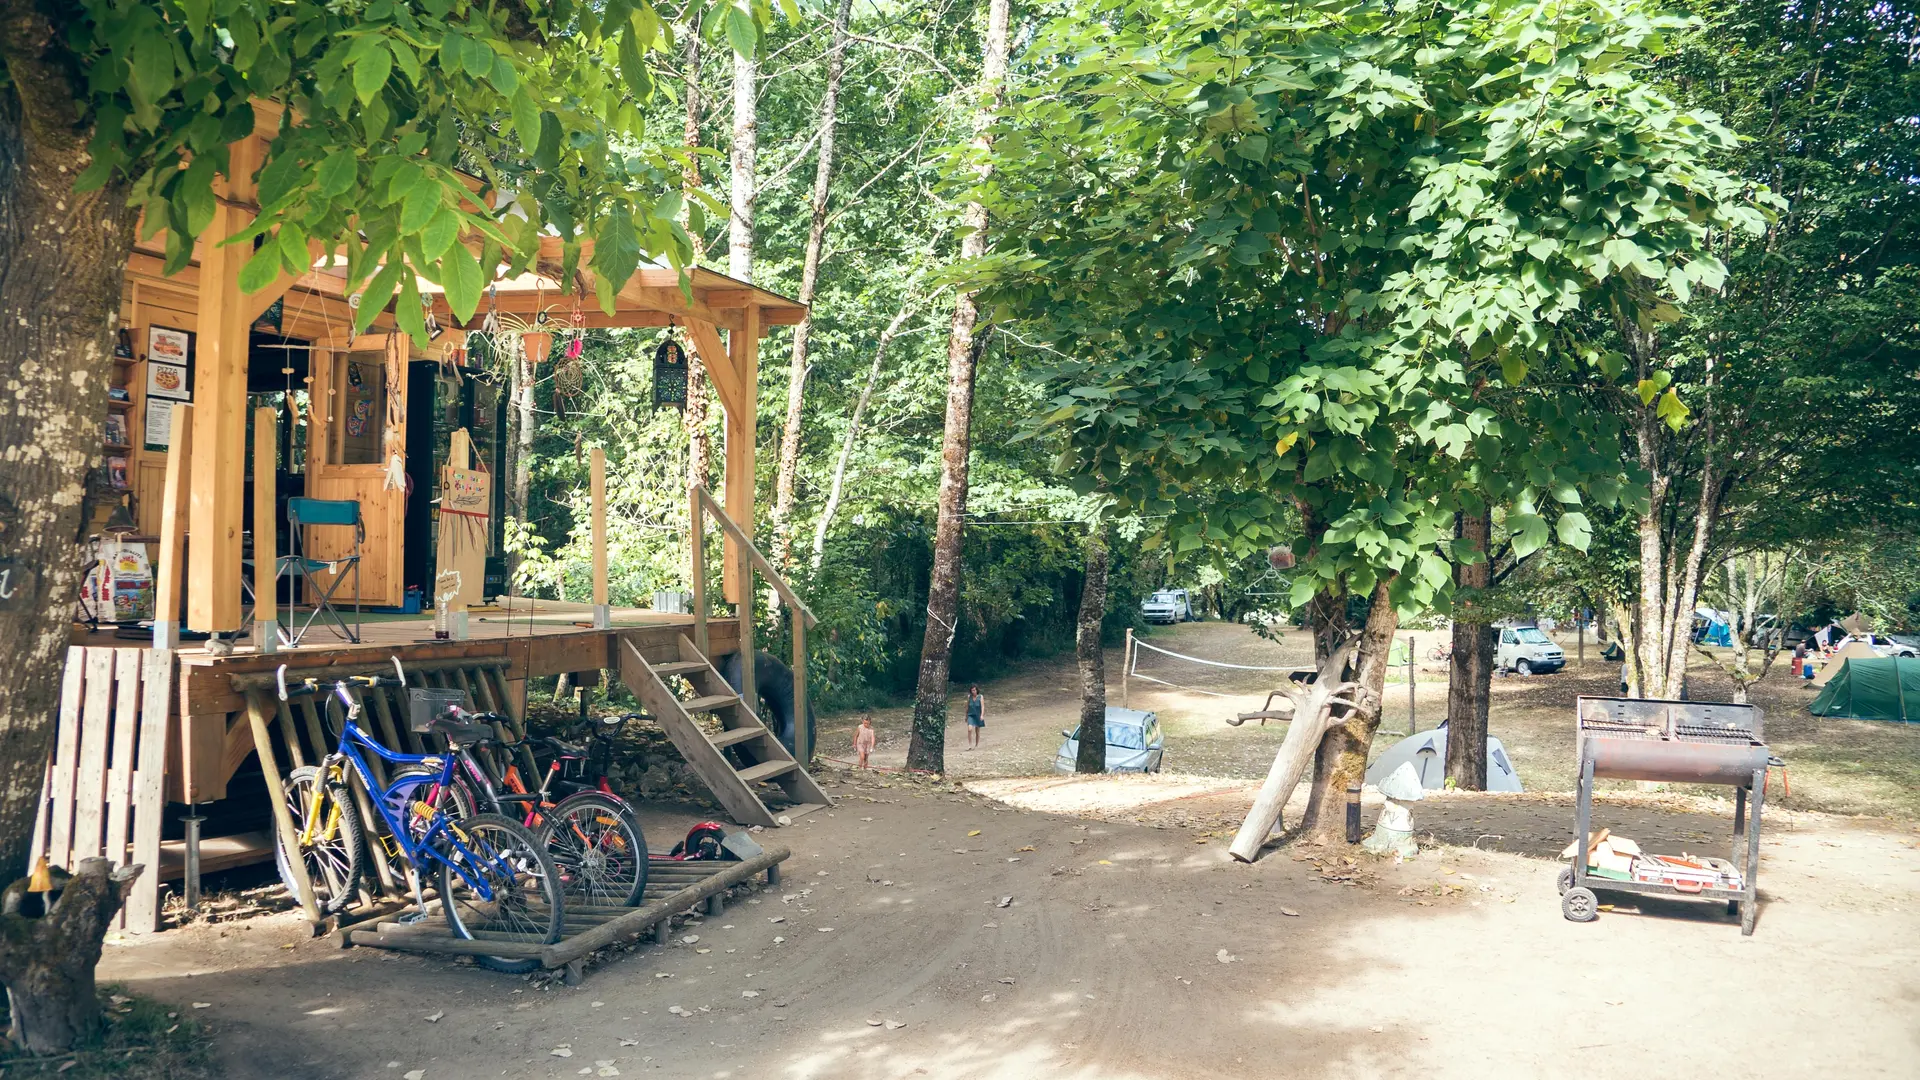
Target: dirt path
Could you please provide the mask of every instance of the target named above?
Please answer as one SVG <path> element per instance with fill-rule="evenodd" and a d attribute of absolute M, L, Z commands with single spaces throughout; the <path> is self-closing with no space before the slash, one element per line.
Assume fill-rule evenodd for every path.
<path fill-rule="evenodd" d="M 1509 853 L 1439 847 L 1404 865 L 1300 861 L 1288 851 L 1239 867 L 1203 829 L 1157 828 L 1015 809 L 977 796 L 871 776 L 833 783 L 841 804 L 783 834 L 795 851 L 782 890 L 758 893 L 677 932 L 700 940 L 618 957 L 594 970 L 580 989 L 538 985 L 468 967 L 303 940 L 287 915 L 180 931 L 109 950 L 102 972 L 210 1022 L 229 1077 L 356 1078 L 615 1075 L 631 1076 L 864 1080 L 934 1078 L 1132 1080 L 1293 1075 L 1464 1077 L 1573 1074 L 1628 1077 L 1671 1072 L 1673 1052 L 1764 1076 L 1912 1076 L 1920 984 L 1920 835 L 1809 815 L 1769 834 L 1762 880 L 1769 900 L 1753 939 L 1710 909 L 1667 905 L 1656 918 L 1610 912 L 1588 926 L 1565 923 L 1557 909 L 1551 864 Z M 1455 799 L 1459 812 L 1506 828 L 1519 800 Z M 1130 781 L 1091 780 L 1123 803 Z M 685 819 L 653 816 L 652 832 L 663 837 Z"/>

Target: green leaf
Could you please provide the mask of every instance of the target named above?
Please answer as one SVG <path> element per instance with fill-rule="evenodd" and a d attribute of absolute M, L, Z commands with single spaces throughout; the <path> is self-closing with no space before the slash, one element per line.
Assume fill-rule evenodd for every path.
<path fill-rule="evenodd" d="M 397 249 L 386 252 L 386 261 L 360 294 L 360 302 L 354 313 L 354 325 L 356 332 L 364 332 L 391 299 L 404 269 L 404 260 Z"/>
<path fill-rule="evenodd" d="M 726 34 L 730 45 L 735 52 L 743 56 L 754 56 L 758 38 L 758 31 L 750 15 L 736 7 L 728 7 L 724 17 Z"/>
<path fill-rule="evenodd" d="M 339 149 L 330 153 L 322 162 L 317 171 L 316 182 L 320 195 L 331 200 L 345 194 L 354 186 L 358 174 L 357 161 L 353 152 L 348 149 Z"/>
<path fill-rule="evenodd" d="M 1675 390 L 1669 388 L 1661 398 L 1655 414 L 1669 426 L 1671 430 L 1678 432 L 1685 424 L 1690 414 L 1690 410 L 1679 398 Z"/>
<path fill-rule="evenodd" d="M 457 238 L 461 223 L 459 215 L 450 208 L 442 206 L 434 215 L 422 233 L 421 240 L 422 253 L 430 261 L 438 261 Z"/>
<path fill-rule="evenodd" d="M 536 146 L 541 136 L 541 114 L 530 95 L 523 89 L 513 95 L 510 104 L 514 128 L 522 144 L 526 146 Z"/>
<path fill-rule="evenodd" d="M 1591 526 L 1586 516 L 1581 512 L 1569 511 L 1562 514 L 1555 523 L 1555 533 L 1561 543 L 1582 552 L 1587 552 L 1591 538 Z M 1518 544 L 1514 549 L 1518 555 Z"/>
<path fill-rule="evenodd" d="M 476 79 L 485 78 L 491 74 L 496 54 L 488 41 L 474 38 L 466 38 L 464 44 L 464 48 L 461 59 L 463 67 L 467 74 Z"/>
<path fill-rule="evenodd" d="M 484 290 L 485 283 L 483 270 L 479 261 L 464 246 L 454 245 L 442 261 L 440 283 L 446 291 L 446 298 L 455 318 L 464 323 L 473 316 Z"/>
<path fill-rule="evenodd" d="M 279 248 L 276 244 L 268 243 L 256 250 L 242 267 L 237 282 L 244 293 L 254 293 L 268 286 L 278 278 L 281 268 Z"/>
<path fill-rule="evenodd" d="M 496 54 L 490 69 L 489 80 L 501 94 L 511 96 L 517 91 L 519 84 L 517 71 L 507 56 Z"/>
<path fill-rule="evenodd" d="M 618 48 L 619 67 L 623 78 L 636 98 L 645 99 L 651 94 L 652 85 L 651 79 L 634 34 L 630 30 L 621 36 Z"/>
<path fill-rule="evenodd" d="M 414 186 L 404 199 L 400 220 L 400 227 L 403 233 L 414 233 L 423 230 L 440 210 L 443 204 L 444 187 L 436 180 L 429 179 Z"/>
<path fill-rule="evenodd" d="M 139 35 L 133 43 L 131 66 L 131 89 L 145 102 L 156 102 L 172 88 L 175 72 L 175 61 L 171 38 L 156 31 Z"/>
<path fill-rule="evenodd" d="M 360 42 L 373 42 L 372 47 L 361 49 L 356 47 L 352 55 L 352 78 L 355 94 L 362 105 L 370 104 L 374 98 L 384 87 L 391 74 L 393 63 L 391 54 L 379 38 L 365 37 Z"/>
<path fill-rule="evenodd" d="M 1523 558 L 1542 548 L 1548 542 L 1549 530 L 1546 521 L 1539 514 L 1525 513 L 1514 513 L 1507 516 L 1506 525 L 1510 533 L 1513 553 L 1516 558 Z"/>

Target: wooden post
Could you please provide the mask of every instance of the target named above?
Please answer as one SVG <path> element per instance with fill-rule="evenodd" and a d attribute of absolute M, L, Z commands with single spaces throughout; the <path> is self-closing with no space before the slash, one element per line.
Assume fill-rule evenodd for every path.
<path fill-rule="evenodd" d="M 252 178 L 258 166 L 260 144 L 250 137 L 232 145 L 228 180 L 216 195 L 211 222 L 201 235 L 193 392 L 196 409 L 189 510 L 192 547 L 189 553 L 188 625 L 195 630 L 230 634 L 241 626 L 241 546 L 244 471 L 237 467 L 245 455 L 245 417 L 251 304 L 239 285 L 240 268 L 252 255 L 250 245 L 223 243 L 249 226 L 253 212 L 242 208 L 253 200 Z"/>
<path fill-rule="evenodd" d="M 606 520 L 605 450 L 596 446 L 589 452 L 593 591 L 593 622 L 596 629 L 610 628 L 610 617 Z"/>
<path fill-rule="evenodd" d="M 694 645 L 703 656 L 709 655 L 709 638 L 707 625 L 706 568 L 704 537 L 705 510 L 702 501 L 703 488 L 697 485 L 690 489 L 690 510 L 689 527 L 690 549 L 690 579 L 694 620 Z"/>
<path fill-rule="evenodd" d="M 741 696 L 748 708 L 756 714 L 760 713 L 755 672 L 755 646 L 753 630 L 753 567 L 750 553 L 745 545 L 736 544 L 738 551 L 736 579 L 740 586 L 736 612 L 739 626 L 739 652 L 741 664 Z"/>
<path fill-rule="evenodd" d="M 727 410 L 725 433 L 725 484 L 722 502 L 724 511 L 747 536 L 755 535 L 755 496 L 757 417 L 755 412 L 760 321 L 759 307 L 749 306 L 744 309 L 742 329 L 728 331 L 728 361 L 733 377 L 743 389 L 741 408 Z M 740 590 L 752 588 L 750 576 L 737 575 L 736 568 L 744 564 L 737 546 L 730 538 L 725 540 L 723 591 L 727 601 L 740 602 Z"/>
<path fill-rule="evenodd" d="M 1128 627 L 1125 631 L 1125 635 L 1123 647 L 1122 682 L 1122 708 L 1130 708 L 1130 678 L 1134 645 L 1134 632 L 1132 627 Z"/>
<path fill-rule="evenodd" d="M 1578 661 L 1583 668 L 1585 659 L 1584 654 L 1585 650 L 1584 635 L 1584 619 L 1581 612 L 1576 611 L 1576 626 Z"/>
<path fill-rule="evenodd" d="M 813 749 L 812 734 L 808 724 L 808 697 L 806 629 L 803 613 L 797 608 L 790 608 L 793 644 L 793 688 L 794 757 L 804 768 L 809 766 Z"/>
<path fill-rule="evenodd" d="M 189 461 L 191 452 L 193 406 L 178 402 L 171 409 L 171 434 L 163 488 L 160 545 L 153 642 L 155 649 L 173 650 L 178 647 L 182 598 L 184 541 L 187 523 L 188 483 L 190 475 Z"/>
<path fill-rule="evenodd" d="M 269 407 L 259 407 L 255 412 L 253 456 L 254 468 L 253 590 L 255 598 L 254 617 L 255 646 L 263 653 L 277 652 L 277 485 L 278 411 Z"/>
<path fill-rule="evenodd" d="M 1417 678 L 1416 647 L 1417 643 L 1414 635 L 1408 634 L 1408 654 L 1409 718 L 1408 735 L 1410 736 L 1417 731 L 1416 704 L 1416 686 Z"/>
<path fill-rule="evenodd" d="M 314 889 L 303 859 L 299 854 L 298 839 L 286 801 L 285 791 L 268 729 L 264 692 L 253 691 L 246 695 L 247 713 L 279 836 L 288 856 L 288 867 L 300 891 L 302 906 L 311 925 L 318 927 L 324 922 L 317 905 Z"/>

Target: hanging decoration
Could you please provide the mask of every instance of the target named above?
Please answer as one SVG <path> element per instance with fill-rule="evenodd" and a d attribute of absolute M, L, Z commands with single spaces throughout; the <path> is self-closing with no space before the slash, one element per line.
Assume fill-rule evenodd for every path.
<path fill-rule="evenodd" d="M 667 336 L 656 349 L 653 361 L 653 406 L 656 410 L 663 406 L 684 410 L 687 404 L 688 388 L 688 364 L 684 349 L 673 337 L 674 324 L 670 318 Z"/>
<path fill-rule="evenodd" d="M 553 392 L 556 412 L 563 417 L 571 401 L 583 392 L 584 383 L 582 353 L 584 345 L 585 321 L 580 299 L 582 291 L 577 284 L 573 296 L 569 327 L 566 333 L 566 342 L 560 359 L 555 363 Z"/>

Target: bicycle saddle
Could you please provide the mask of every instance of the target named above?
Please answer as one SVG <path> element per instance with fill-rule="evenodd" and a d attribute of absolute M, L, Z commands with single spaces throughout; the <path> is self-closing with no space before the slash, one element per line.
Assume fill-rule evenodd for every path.
<path fill-rule="evenodd" d="M 481 741 L 495 738 L 496 733 L 491 725 L 482 723 L 471 723 L 453 716 L 444 714 L 434 718 L 429 725 L 429 732 L 443 736 L 450 745 L 472 745 Z"/>

